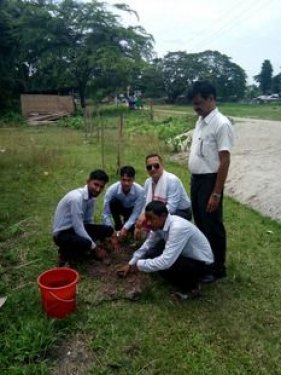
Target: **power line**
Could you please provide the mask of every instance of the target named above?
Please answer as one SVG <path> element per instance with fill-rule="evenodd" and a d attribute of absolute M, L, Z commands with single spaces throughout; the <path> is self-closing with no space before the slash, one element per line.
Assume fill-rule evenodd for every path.
<path fill-rule="evenodd" d="M 204 49 L 204 46 L 211 42 L 215 41 L 213 40 L 219 38 L 235 27 L 239 26 L 241 23 L 245 21 L 245 17 L 246 19 L 250 13 L 253 14 L 257 13 L 264 6 L 268 6 L 268 3 L 273 1 L 271 0 L 267 1 L 266 5 L 263 1 L 258 5 L 258 6 L 253 9 L 252 5 L 257 5 L 257 0 L 253 0 L 245 9 L 244 7 L 242 11 L 237 14 L 232 15 L 232 20 L 223 25 L 222 27 L 217 30 L 215 30 L 210 34 L 205 37 L 200 43 L 200 48 Z M 195 42 L 199 43 L 199 42 L 195 41 L 195 38 L 194 40 Z M 235 18 L 233 18 L 234 15 Z"/>
<path fill-rule="evenodd" d="M 216 16 L 213 22 L 217 25 L 223 24 L 221 25 L 224 26 L 224 24 L 228 22 L 228 18 L 232 19 L 231 18 L 234 16 L 229 12 L 234 9 L 232 8 L 238 9 L 241 3 L 243 4 L 246 2 L 243 0 L 239 0 L 233 5 L 231 5 L 231 6 L 224 9 L 221 9 L 217 15 Z M 210 32 L 210 28 L 208 27 L 196 34 L 195 39 L 200 38 L 202 35 L 204 38 L 205 34 L 206 34 Z M 190 41 L 192 42 L 194 39 L 194 38 Z"/>

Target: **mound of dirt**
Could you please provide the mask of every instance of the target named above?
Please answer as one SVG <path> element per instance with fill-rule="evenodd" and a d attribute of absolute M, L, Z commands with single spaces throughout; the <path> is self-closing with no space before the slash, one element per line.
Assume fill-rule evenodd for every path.
<path fill-rule="evenodd" d="M 119 253 L 112 252 L 108 262 L 99 262 L 95 261 L 88 264 L 87 267 L 87 274 L 94 279 L 99 281 L 100 286 L 99 293 L 103 299 L 109 300 L 122 299 L 124 298 L 134 300 L 138 293 L 145 289 L 150 280 L 149 275 L 142 272 L 138 272 L 134 274 L 129 274 L 126 278 L 118 277 L 117 272 L 118 269 L 128 263 L 131 258 L 133 253 L 136 249 L 135 244 L 122 244 Z"/>

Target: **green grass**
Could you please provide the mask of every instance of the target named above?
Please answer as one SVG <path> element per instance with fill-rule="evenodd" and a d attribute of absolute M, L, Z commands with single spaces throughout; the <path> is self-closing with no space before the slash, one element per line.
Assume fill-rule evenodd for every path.
<path fill-rule="evenodd" d="M 154 274 L 140 302 L 133 303 L 123 300 L 99 303 L 100 281 L 93 279 L 81 266 L 77 311 L 69 317 L 61 321 L 48 319 L 42 313 L 36 279 L 39 274 L 54 265 L 56 258 L 56 249 L 51 240 L 51 223 L 54 210 L 59 199 L 69 190 L 83 185 L 89 171 L 101 166 L 101 147 L 94 137 L 86 143 L 83 132 L 74 129 L 49 127 L 0 129 L 1 148 L 6 150 L 0 154 L 1 202 L 0 207 L 0 296 L 8 295 L 7 301 L 0 311 L 0 374 L 54 374 L 57 368 L 57 352 L 79 335 L 88 351 L 90 364 L 77 359 L 78 373 L 113 374 L 281 374 L 280 356 L 281 314 L 280 282 L 281 272 L 281 228 L 279 224 L 266 218 L 230 199 L 225 199 L 225 221 L 228 233 L 228 278 L 203 288 L 204 298 L 189 303 L 176 303 L 170 296 L 168 287 Z M 137 171 L 137 181 L 143 183 L 146 177 L 144 158 L 148 152 L 157 151 L 164 155 L 168 169 L 178 175 L 189 191 L 189 179 L 187 169 L 169 161 L 169 157 L 164 144 L 159 141 L 157 134 L 151 135 L 147 132 L 137 133 L 130 130 L 139 124 L 145 124 L 141 114 L 135 113 L 127 117 L 122 162 L 134 165 Z M 110 183 L 116 180 L 116 131 L 105 130 L 105 168 L 110 176 Z M 112 125 L 117 123 L 117 118 L 109 114 L 103 121 Z M 102 203 L 100 198 L 98 206 L 97 221 L 100 216 Z"/>
<path fill-rule="evenodd" d="M 259 119 L 276 120 L 281 121 L 281 103 L 254 104 L 248 104 L 226 103 L 218 103 L 219 108 L 226 116 L 241 117 Z M 189 115 L 195 114 L 191 106 L 162 105 L 158 105 L 154 107 L 157 112 L 161 113 L 161 111 L 165 110 L 166 114 L 173 116 L 177 114 L 175 113 Z M 162 112 L 162 116 L 164 113 Z M 196 118 L 194 115 L 194 119 Z"/>

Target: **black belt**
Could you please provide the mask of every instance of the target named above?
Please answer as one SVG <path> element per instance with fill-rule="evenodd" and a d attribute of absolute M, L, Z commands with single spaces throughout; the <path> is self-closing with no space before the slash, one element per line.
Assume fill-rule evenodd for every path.
<path fill-rule="evenodd" d="M 197 179 L 212 179 L 217 176 L 217 173 L 208 173 L 204 174 L 192 174 L 192 178 L 193 177 Z"/>

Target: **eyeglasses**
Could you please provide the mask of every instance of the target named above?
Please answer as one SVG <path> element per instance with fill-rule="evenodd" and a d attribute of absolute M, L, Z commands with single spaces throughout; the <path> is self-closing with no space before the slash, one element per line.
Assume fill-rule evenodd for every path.
<path fill-rule="evenodd" d="M 153 163 L 155 164 L 146 165 L 147 172 L 148 171 L 152 171 L 150 170 L 154 169 L 158 170 L 160 168 L 160 164 L 158 163 Z"/>

